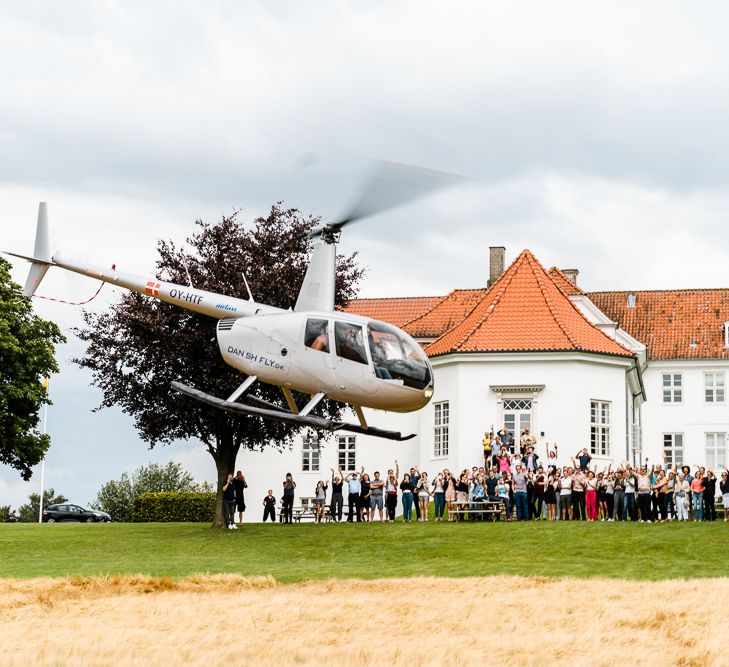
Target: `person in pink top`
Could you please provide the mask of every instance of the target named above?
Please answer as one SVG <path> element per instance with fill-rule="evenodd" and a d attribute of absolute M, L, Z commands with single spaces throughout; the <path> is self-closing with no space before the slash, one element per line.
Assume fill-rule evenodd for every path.
<path fill-rule="evenodd" d="M 508 452 L 506 448 L 502 448 L 497 458 L 497 462 L 499 467 L 499 473 L 502 474 L 510 471 L 510 458 Z"/>
<path fill-rule="evenodd" d="M 585 500 L 587 516 L 588 521 L 596 521 L 598 518 L 597 491 L 597 480 L 594 471 L 590 470 L 587 475 L 585 494 Z"/>

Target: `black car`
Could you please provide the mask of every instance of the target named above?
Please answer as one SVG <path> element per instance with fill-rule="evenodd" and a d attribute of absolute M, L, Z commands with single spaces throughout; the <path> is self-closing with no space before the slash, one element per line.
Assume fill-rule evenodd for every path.
<path fill-rule="evenodd" d="M 65 521 L 84 522 L 111 522 L 111 516 L 104 512 L 93 510 L 88 510 L 76 505 L 65 503 L 51 505 L 43 510 L 42 521 L 49 523 Z"/>

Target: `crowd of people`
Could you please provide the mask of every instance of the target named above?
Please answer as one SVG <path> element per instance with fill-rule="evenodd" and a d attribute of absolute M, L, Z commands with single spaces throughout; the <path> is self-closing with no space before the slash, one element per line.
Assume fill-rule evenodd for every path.
<path fill-rule="evenodd" d="M 343 521 L 346 496 L 346 522 L 394 521 L 400 502 L 403 522 L 429 521 L 431 500 L 435 522 L 462 520 L 531 520 L 638 521 L 644 523 L 674 521 L 716 521 L 716 486 L 721 493 L 724 522 L 729 521 L 729 472 L 724 468 L 718 481 L 713 471 L 697 465 L 693 473 L 688 465 L 667 465 L 666 461 L 649 465 L 649 461 L 634 467 L 626 460 L 613 470 L 612 465 L 598 470 L 586 448 L 567 461 L 561 460 L 558 445 L 547 445 L 544 462 L 536 452 L 536 439 L 527 428 L 518 440 L 505 428 L 495 433 L 493 429 L 483 434 L 484 463 L 454 474 L 445 469 L 431 476 L 413 466 L 401 476 L 398 461 L 383 476 L 379 470 L 370 475 L 363 466 L 360 471 L 346 473 L 332 469 L 330 479 L 317 481 L 313 498 L 313 517 L 316 522 Z M 231 473 L 223 489 L 227 526 L 234 528 L 236 508 L 242 523 L 244 510 L 243 491 L 248 484 L 239 470 L 235 478 Z M 280 521 L 292 523 L 296 483 L 289 472 L 283 482 L 283 494 L 280 499 Z M 272 489 L 263 500 L 264 520 L 275 521 L 277 501 Z"/>

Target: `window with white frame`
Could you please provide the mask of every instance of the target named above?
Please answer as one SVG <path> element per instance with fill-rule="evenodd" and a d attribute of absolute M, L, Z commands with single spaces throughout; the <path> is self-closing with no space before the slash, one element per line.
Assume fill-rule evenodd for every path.
<path fill-rule="evenodd" d="M 706 433 L 706 467 L 718 472 L 718 470 L 727 465 L 727 458 L 726 454 L 727 446 L 727 437 L 726 433 Z"/>
<path fill-rule="evenodd" d="M 346 435 L 348 436 L 337 436 L 338 456 L 338 466 L 341 471 L 352 471 L 356 470 L 356 436 Z"/>
<path fill-rule="evenodd" d="M 608 456 L 610 448 L 610 403 L 605 401 L 596 401 L 591 401 L 590 422 L 590 450 L 592 455 L 601 456 Z"/>
<path fill-rule="evenodd" d="M 663 400 L 664 403 L 682 403 L 682 373 L 663 373 L 662 376 Z"/>
<path fill-rule="evenodd" d="M 723 372 L 709 372 L 704 373 L 705 395 L 705 403 L 724 403 L 725 399 L 725 376 Z"/>
<path fill-rule="evenodd" d="M 434 434 L 433 457 L 444 457 L 449 455 L 449 401 L 444 401 L 434 404 Z"/>
<path fill-rule="evenodd" d="M 318 472 L 320 468 L 320 446 L 318 438 L 315 434 L 309 434 L 303 437 L 302 445 L 301 468 L 302 472 Z"/>
<path fill-rule="evenodd" d="M 532 418 L 532 400 L 527 398 L 512 398 L 503 400 L 503 421 L 504 427 L 509 429 L 510 433 L 514 436 L 515 443 L 518 443 L 521 436 L 527 427 L 531 428 L 531 432 L 534 433 Z"/>
<path fill-rule="evenodd" d="M 663 449 L 666 465 L 669 467 L 682 464 L 684 460 L 684 437 L 683 433 L 663 433 Z"/>

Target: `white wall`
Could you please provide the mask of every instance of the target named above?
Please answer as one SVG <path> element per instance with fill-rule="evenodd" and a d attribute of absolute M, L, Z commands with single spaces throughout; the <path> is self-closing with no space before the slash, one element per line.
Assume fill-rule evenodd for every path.
<path fill-rule="evenodd" d="M 543 389 L 532 394 L 503 393 L 503 398 L 532 397 L 533 412 L 532 432 L 539 438 L 542 431 L 546 442 L 559 444 L 560 457 L 567 460 L 583 447 L 590 446 L 590 401 L 594 399 L 611 402 L 611 458 L 594 460 L 599 465 L 625 458 L 625 362 L 595 355 L 581 354 L 520 354 L 516 355 L 464 355 L 458 366 L 458 374 L 443 378 L 436 367 L 439 396 L 446 398 L 452 394 L 451 415 L 455 423 L 454 440 L 458 454 L 452 468 L 460 469 L 480 464 L 482 457 L 481 440 L 484 432 L 493 424 L 496 429 L 503 427 L 500 395 L 489 389 L 493 385 L 544 385 Z"/>
<path fill-rule="evenodd" d="M 684 461 L 693 466 L 706 464 L 705 437 L 706 432 L 729 433 L 729 403 L 722 403 L 706 403 L 704 399 L 704 372 L 724 372 L 725 380 L 729 380 L 729 360 L 699 360 L 695 361 L 676 361 L 650 362 L 644 376 L 644 382 L 648 399 L 643 408 L 643 454 L 653 461 L 662 461 L 664 433 L 684 433 Z M 663 403 L 662 376 L 664 372 L 674 373 L 679 372 L 683 374 L 683 400 L 681 404 Z"/>

